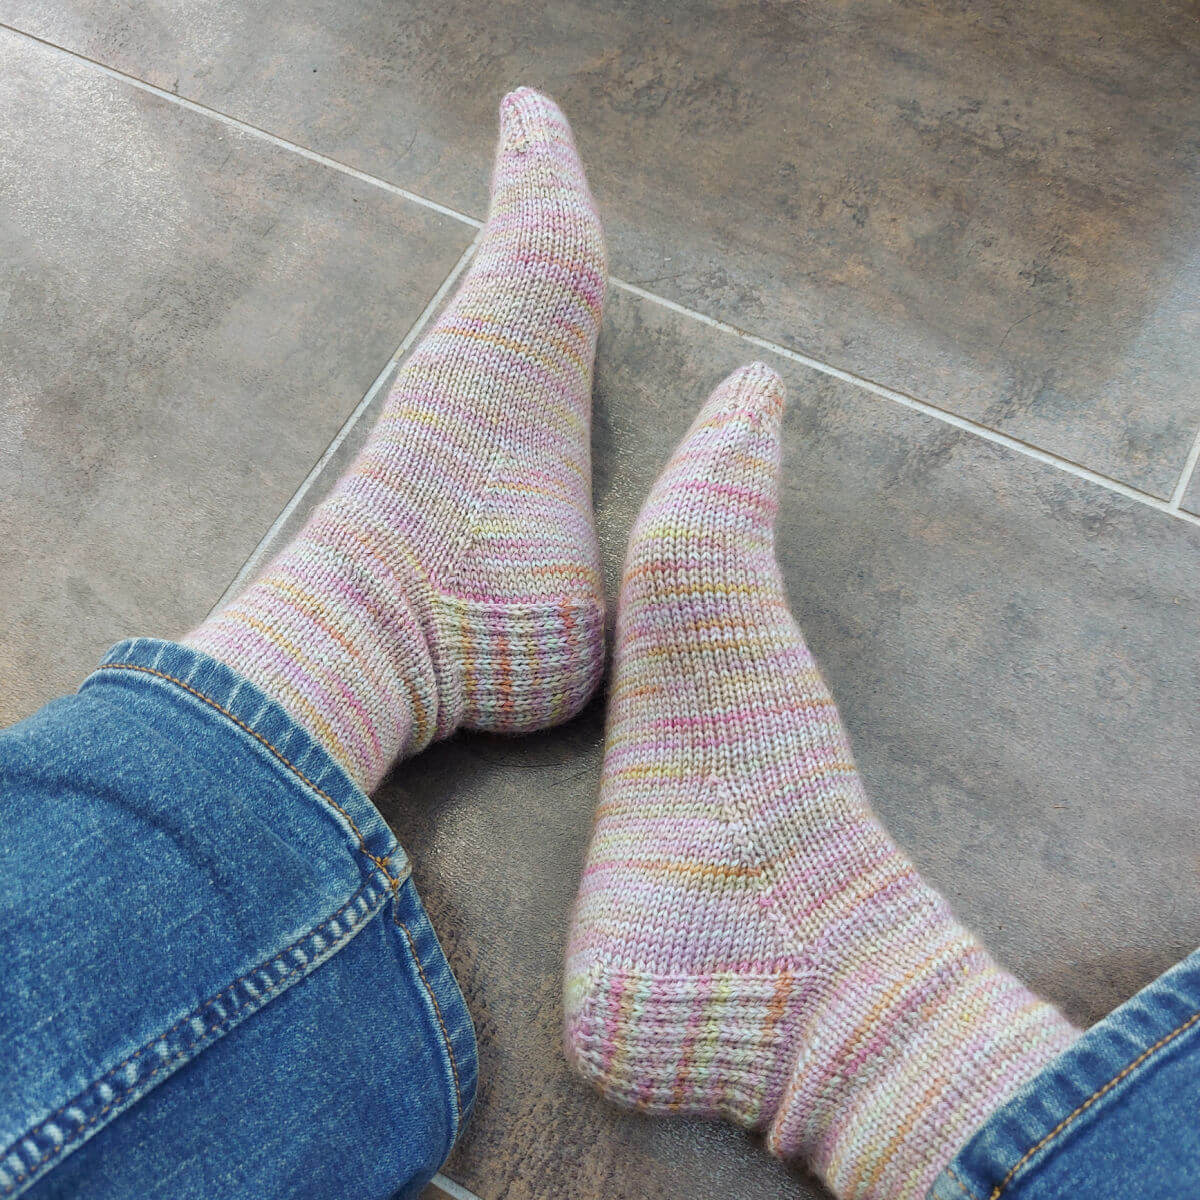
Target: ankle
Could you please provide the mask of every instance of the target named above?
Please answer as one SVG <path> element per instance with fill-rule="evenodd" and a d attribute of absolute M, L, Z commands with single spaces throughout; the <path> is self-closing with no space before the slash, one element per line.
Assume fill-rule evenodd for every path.
<path fill-rule="evenodd" d="M 433 655 L 445 719 L 439 721 L 439 738 L 459 727 L 502 733 L 530 732 L 565 721 L 576 714 L 593 694 L 603 672 L 604 617 L 599 599 L 567 599 L 520 603 L 467 599 L 439 593 L 432 601 Z"/>
<path fill-rule="evenodd" d="M 952 918 L 943 900 L 917 879 L 905 901 L 878 913 L 831 957 L 821 973 L 828 976 L 807 1014 L 782 1100 L 768 1135 L 768 1145 L 775 1155 L 806 1160 L 841 1200 L 918 1200 L 978 1125 L 1078 1035 L 1062 1016 L 996 965 L 978 941 Z"/>

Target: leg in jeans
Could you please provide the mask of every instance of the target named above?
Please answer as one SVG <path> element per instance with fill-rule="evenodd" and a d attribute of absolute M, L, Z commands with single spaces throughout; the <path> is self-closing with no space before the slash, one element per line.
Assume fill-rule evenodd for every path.
<path fill-rule="evenodd" d="M 504 100 L 488 221 L 461 289 L 402 369 L 363 452 L 299 536 L 247 591 L 178 643 L 136 638 L 116 646 L 80 690 L 0 735 L 0 1046 L 0 1197 L 374 1197 L 416 1195 L 445 1156 L 472 1109 L 476 1067 L 473 1030 L 459 991 L 415 892 L 407 856 L 365 794 L 396 760 L 461 726 L 508 731 L 540 728 L 570 716 L 590 695 L 601 671 L 603 622 L 590 498 L 590 385 L 606 268 L 598 218 L 564 117 L 548 100 L 524 88 Z"/>

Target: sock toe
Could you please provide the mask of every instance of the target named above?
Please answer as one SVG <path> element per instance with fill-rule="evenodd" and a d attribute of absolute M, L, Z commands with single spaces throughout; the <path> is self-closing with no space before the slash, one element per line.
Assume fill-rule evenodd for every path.
<path fill-rule="evenodd" d="M 726 377 L 706 401 L 693 425 L 693 429 L 719 421 L 740 420 L 754 428 L 760 428 L 777 435 L 784 405 L 785 389 L 782 379 L 770 366 L 760 360 L 739 368 Z"/>
<path fill-rule="evenodd" d="M 523 154 L 533 149 L 549 150 L 566 165 L 573 167 L 577 152 L 570 125 L 558 105 L 547 96 L 529 87 L 521 87 L 507 94 L 500 103 L 500 151 Z"/>
<path fill-rule="evenodd" d="M 718 481 L 736 473 L 748 486 L 775 488 L 780 466 L 780 437 L 785 391 L 781 377 L 764 363 L 756 362 L 740 368 L 725 379 L 714 391 L 701 410 L 664 474 L 669 481 L 681 475 Z M 718 513 L 722 505 L 709 506 Z"/>
<path fill-rule="evenodd" d="M 695 544 L 693 538 L 756 535 L 770 539 L 777 510 L 781 449 L 780 433 L 785 391 L 781 378 L 769 367 L 758 361 L 735 371 L 714 390 L 654 487 L 635 528 L 633 543 L 636 547 L 642 539 L 663 536 L 665 523 L 673 539 Z"/>

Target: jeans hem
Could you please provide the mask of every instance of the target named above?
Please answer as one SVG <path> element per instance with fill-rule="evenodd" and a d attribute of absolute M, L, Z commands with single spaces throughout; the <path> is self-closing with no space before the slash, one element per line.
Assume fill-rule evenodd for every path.
<path fill-rule="evenodd" d="M 381 876 L 374 883 L 367 882 L 339 908 L 290 945 L 268 957 L 211 996 L 95 1080 L 59 1108 L 15 1139 L 6 1152 L 0 1152 L 0 1196 L 18 1196 L 49 1170 L 57 1158 L 73 1150 L 203 1050 L 332 957 L 384 907 L 392 890 Z"/>
<path fill-rule="evenodd" d="M 207 998 L 180 1016 L 180 1008 L 164 1014 L 154 1034 L 112 1067 L 97 1061 L 95 1076 L 52 1112 L 30 1113 L 31 1123 L 0 1152 L 0 1197 L 21 1194 L 83 1143 L 234 1028 L 333 957 L 388 906 L 394 921 L 400 963 L 414 976 L 445 1071 L 444 1099 L 450 1111 L 448 1154 L 472 1108 L 478 1068 L 474 1032 L 466 1006 L 411 879 L 411 862 L 377 809 L 325 747 L 274 700 L 223 663 L 187 646 L 155 639 L 133 638 L 114 646 L 79 690 L 160 692 L 202 725 L 220 727 L 263 763 L 308 809 L 347 848 L 340 874 L 346 890 L 324 897 L 323 911 L 300 926 L 305 932 L 259 948 L 257 965 L 238 964 L 232 982 L 211 979 Z"/>
<path fill-rule="evenodd" d="M 1040 1165 L 1064 1146 L 1067 1139 L 1104 1117 L 1105 1110 L 1136 1084 L 1139 1078 L 1200 1033 L 1200 1014 L 1195 998 L 1200 988 L 1200 954 L 1197 950 L 1091 1028 L 986 1120 L 941 1174 L 927 1194 L 927 1200 L 1001 1200 L 1034 1178 Z"/>

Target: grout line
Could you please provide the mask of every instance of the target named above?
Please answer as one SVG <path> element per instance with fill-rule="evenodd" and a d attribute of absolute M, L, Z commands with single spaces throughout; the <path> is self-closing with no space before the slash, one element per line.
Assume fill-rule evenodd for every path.
<path fill-rule="evenodd" d="M 447 1194 L 454 1200 L 480 1200 L 475 1194 L 440 1173 L 434 1175 L 431 1182 Z"/>
<path fill-rule="evenodd" d="M 1197 463 L 1200 459 L 1200 431 L 1198 431 L 1183 469 L 1179 480 L 1170 499 L 1170 505 L 1173 510 L 1178 511 L 1196 469 Z"/>
<path fill-rule="evenodd" d="M 1200 517 L 1178 507 L 1200 454 L 1200 432 L 1192 448 L 1183 474 L 1170 499 L 1162 499 L 1002 432 L 751 333 L 613 276 L 611 285 L 630 294 L 739 339 L 755 347 L 850 384 L 892 402 L 1183 521 L 1200 527 Z M 106 75 L 248 135 L 295 154 L 479 230 L 484 224 L 478 219 L 197 102 L 178 95 L 0 21 L 0 27 L 82 63 Z M 245 566 L 235 582 L 245 577 Z M 314 471 L 325 464 L 324 455 Z M 293 510 L 291 504 L 280 517 Z"/>
<path fill-rule="evenodd" d="M 332 169 L 359 181 L 383 190 L 476 229 L 482 228 L 483 222 L 469 215 L 406 189 L 215 109 L 152 84 L 74 51 L 0 21 L 0 28 L 37 43 L 51 50 L 80 62 L 107 76 L 240 132 L 251 136 L 317 164 Z"/>
<path fill-rule="evenodd" d="M 232 581 L 210 611 L 209 616 L 233 598 L 256 572 L 276 536 L 322 475 L 328 464 L 358 421 L 369 408 L 399 362 L 407 353 L 439 307 L 443 299 L 459 278 L 473 255 L 478 241 L 478 234 L 465 249 L 361 399 L 244 563 Z"/>
<path fill-rule="evenodd" d="M 1170 501 L 1160 498 L 1004 433 L 939 407 L 761 337 L 619 279 L 609 278 L 612 286 L 717 330 L 737 337 L 750 345 L 855 386 L 872 394 L 966 432 L 1184 521 L 1200 525 L 1200 517 L 1178 509 L 1177 498 L 1183 494 L 1179 485 Z M 1188 474 L 1200 455 L 1200 433 L 1189 457 Z"/>

